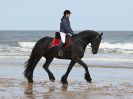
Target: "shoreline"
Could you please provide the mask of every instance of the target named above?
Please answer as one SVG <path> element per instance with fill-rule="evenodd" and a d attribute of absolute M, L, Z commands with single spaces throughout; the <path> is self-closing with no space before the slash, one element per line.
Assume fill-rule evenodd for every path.
<path fill-rule="evenodd" d="M 133 96 L 133 80 L 131 75 L 133 75 L 133 69 L 125 69 L 117 68 L 119 69 L 111 68 L 95 68 L 91 67 L 89 68 L 90 74 L 92 78 L 92 84 L 87 83 L 84 79 L 84 69 L 81 67 L 74 67 L 70 73 L 68 77 L 68 86 L 64 85 L 63 86 L 60 82 L 61 77 L 66 71 L 67 67 L 61 66 L 63 67 L 50 67 L 50 69 L 53 73 L 54 74 L 56 79 L 55 82 L 50 82 L 46 72 L 42 67 L 38 66 L 36 68 L 34 72 L 34 81 L 33 85 L 29 85 L 27 84 L 27 80 L 23 77 L 23 73 L 24 69 L 22 66 L 15 66 L 10 65 L 6 66 L 1 66 L 0 69 L 0 98 L 10 99 L 19 98 L 35 98 L 56 99 L 69 99 L 67 98 L 74 99 L 116 99 L 120 98 L 125 99 L 131 99 Z"/>

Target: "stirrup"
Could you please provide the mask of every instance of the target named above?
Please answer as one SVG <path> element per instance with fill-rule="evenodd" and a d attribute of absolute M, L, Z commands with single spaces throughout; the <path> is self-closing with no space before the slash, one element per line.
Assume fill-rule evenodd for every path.
<path fill-rule="evenodd" d="M 63 57 L 63 51 L 59 51 L 58 54 L 59 56 Z"/>

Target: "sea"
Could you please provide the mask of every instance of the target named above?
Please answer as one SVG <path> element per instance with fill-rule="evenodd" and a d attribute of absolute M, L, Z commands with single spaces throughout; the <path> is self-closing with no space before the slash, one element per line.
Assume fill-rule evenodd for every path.
<path fill-rule="evenodd" d="M 133 68 L 133 31 L 97 31 L 100 32 L 98 33 L 103 32 L 103 36 L 99 49 L 98 53 L 95 55 L 92 54 L 91 49 L 89 46 L 86 49 L 85 54 L 82 60 L 84 61 L 91 66 L 111 67 L 120 68 Z M 17 60 L 21 58 L 27 59 L 29 56 L 34 45 L 37 41 L 38 40 L 46 36 L 54 37 L 56 31 L 16 31 L 11 30 L 13 31 L 0 31 L 0 58 L 1 60 L 12 59 L 15 61 L 19 61 Z M 61 62 L 65 64 L 65 63 L 60 60 L 56 59 L 58 62 L 56 63 L 60 64 Z M 76 33 L 80 32 L 81 31 L 76 31 Z"/>

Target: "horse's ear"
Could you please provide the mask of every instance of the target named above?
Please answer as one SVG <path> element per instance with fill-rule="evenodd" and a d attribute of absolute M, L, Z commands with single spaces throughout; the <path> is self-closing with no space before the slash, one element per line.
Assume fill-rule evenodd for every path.
<path fill-rule="evenodd" d="M 98 38 L 102 38 L 103 32 L 99 34 L 98 37 Z"/>

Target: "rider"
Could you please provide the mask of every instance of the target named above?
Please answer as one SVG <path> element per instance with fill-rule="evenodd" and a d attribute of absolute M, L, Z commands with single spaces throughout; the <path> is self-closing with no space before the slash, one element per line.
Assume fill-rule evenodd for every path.
<path fill-rule="evenodd" d="M 73 37 L 74 35 L 74 33 L 72 29 L 71 28 L 69 19 L 71 12 L 69 10 L 65 10 L 64 13 L 63 17 L 61 18 L 60 29 L 60 34 L 62 42 L 61 47 L 59 52 L 59 56 L 63 56 L 63 49 L 66 42 L 65 43 L 66 39 L 66 35 L 70 35 L 70 33 Z"/>

